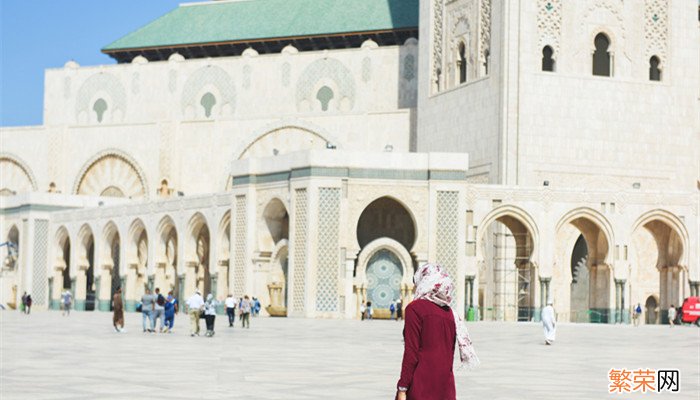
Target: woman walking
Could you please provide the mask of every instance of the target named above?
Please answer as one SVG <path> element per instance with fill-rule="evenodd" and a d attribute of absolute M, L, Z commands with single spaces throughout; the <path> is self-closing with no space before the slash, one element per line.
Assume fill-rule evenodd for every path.
<path fill-rule="evenodd" d="M 205 319 L 207 331 L 205 336 L 211 337 L 215 334 L 214 329 L 215 320 L 216 314 L 216 307 L 218 303 L 214 298 L 213 294 L 207 294 L 207 299 L 205 303 L 204 308 Z"/>
<path fill-rule="evenodd" d="M 454 286 L 448 274 L 438 264 L 427 264 L 420 267 L 414 275 L 415 290 L 414 301 L 407 306 L 405 312 L 404 340 L 405 344 L 401 373 L 397 386 L 397 400 L 456 400 L 455 382 L 452 369 L 454 356 L 455 344 L 458 345 L 461 362 L 470 368 L 476 367 L 479 363 L 466 328 L 460 317 L 451 307 Z"/>

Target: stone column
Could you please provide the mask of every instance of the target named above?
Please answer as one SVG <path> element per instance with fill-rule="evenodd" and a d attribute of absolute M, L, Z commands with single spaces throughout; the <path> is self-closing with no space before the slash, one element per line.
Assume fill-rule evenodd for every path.
<path fill-rule="evenodd" d="M 630 317 L 627 305 L 626 299 L 627 293 L 626 284 L 626 280 L 622 279 L 620 284 L 621 288 L 621 323 L 626 323 L 627 325 L 630 321 Z"/>
<path fill-rule="evenodd" d="M 162 294 L 167 295 L 168 288 L 169 286 L 166 279 L 166 264 L 161 262 L 155 264 L 155 269 L 153 278 L 154 286 L 155 288 L 159 288 Z"/>
<path fill-rule="evenodd" d="M 126 311 L 135 311 L 137 302 L 139 301 L 138 296 L 137 288 L 138 272 L 138 264 L 134 263 L 127 265 L 127 269 L 125 289 L 125 307 Z"/>
<path fill-rule="evenodd" d="M 356 301 L 355 318 L 360 320 L 361 316 L 361 315 L 360 311 L 362 302 L 362 297 L 361 286 L 356 286 L 355 285 L 354 290 Z"/>
<path fill-rule="evenodd" d="M 614 312 L 613 321 L 615 323 L 619 322 L 620 311 L 621 303 L 620 298 L 621 300 L 621 288 L 619 280 L 615 279 L 615 308 Z"/>
<path fill-rule="evenodd" d="M 186 262 L 185 266 L 186 268 L 185 277 L 184 292 L 184 296 L 189 297 L 194 293 L 197 288 L 197 279 L 196 272 L 197 262 Z"/>
<path fill-rule="evenodd" d="M 63 285 L 63 266 L 55 266 L 54 269 L 53 285 L 51 303 L 51 308 L 57 310 L 61 310 L 61 294 L 64 290 Z"/>
<path fill-rule="evenodd" d="M 78 268 L 75 280 L 75 311 L 85 311 L 86 295 L 87 295 L 86 286 L 87 282 L 86 271 L 88 267 L 87 265 L 79 265 Z"/>
<path fill-rule="evenodd" d="M 178 284 L 178 293 L 174 293 L 177 297 L 179 304 L 179 311 L 183 313 L 185 312 L 185 303 L 186 299 L 185 294 L 185 283 L 186 277 L 183 273 L 183 275 L 179 275 L 177 276 Z"/>
<path fill-rule="evenodd" d="M 349 319 L 353 318 L 351 306 L 352 302 L 350 300 L 353 294 L 353 287 L 354 279 L 353 275 L 354 267 L 354 257 L 352 258 L 346 258 L 345 263 L 345 284 L 344 291 L 346 299 L 345 306 L 345 310 L 341 310 L 344 314 L 345 318 Z M 346 253 L 346 255 L 350 253 Z"/>
<path fill-rule="evenodd" d="M 216 284 L 216 292 L 221 300 L 226 298 L 230 292 L 228 282 L 229 284 L 228 274 L 229 276 L 229 265 L 228 260 L 220 260 L 218 263 L 217 273 L 218 277 Z"/>
<path fill-rule="evenodd" d="M 690 280 L 689 282 L 690 290 L 690 296 L 695 297 L 700 295 L 699 293 L 700 285 L 700 281 L 694 281 Z"/>
<path fill-rule="evenodd" d="M 113 267 L 110 265 L 103 265 L 99 272 L 99 289 L 97 309 L 100 311 L 110 311 L 112 283 L 111 280 L 111 272 Z"/>

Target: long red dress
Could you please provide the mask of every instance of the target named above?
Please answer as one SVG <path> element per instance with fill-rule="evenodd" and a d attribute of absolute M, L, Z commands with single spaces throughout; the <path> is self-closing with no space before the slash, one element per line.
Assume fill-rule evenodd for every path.
<path fill-rule="evenodd" d="M 396 386 L 408 388 L 407 395 L 408 400 L 456 400 L 456 393 L 453 366 L 456 338 L 456 328 L 452 311 L 447 307 L 441 307 L 427 300 L 421 299 L 411 302 L 406 309 L 404 333 L 405 346 L 400 380 Z"/>

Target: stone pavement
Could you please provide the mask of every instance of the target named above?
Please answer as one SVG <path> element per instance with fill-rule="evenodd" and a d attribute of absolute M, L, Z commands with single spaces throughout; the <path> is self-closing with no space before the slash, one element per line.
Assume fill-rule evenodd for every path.
<path fill-rule="evenodd" d="M 0 396 L 1 400 L 22 399 L 333 399 L 393 399 L 402 354 L 401 323 L 390 321 L 358 321 L 256 318 L 251 321 L 251 329 L 229 328 L 221 316 L 217 317 L 217 334 L 212 338 L 188 336 L 186 316 L 177 315 L 175 334 L 142 334 L 139 314 L 127 313 L 127 333 L 119 334 L 112 330 L 110 313 L 75 312 L 68 318 L 54 311 L 24 316 L 16 312 L 2 311 L 0 315 Z M 543 345 L 541 328 L 538 324 L 481 322 L 468 325 L 483 367 L 473 372 L 457 371 L 457 386 L 459 399 L 674 399 L 700 399 L 700 329 L 693 327 L 644 326 L 640 327 L 580 324 L 560 324 L 556 346 Z M 635 393 L 623 396 L 609 396 L 607 372 L 611 368 L 678 368 L 681 372 L 681 392 L 674 394 Z"/>

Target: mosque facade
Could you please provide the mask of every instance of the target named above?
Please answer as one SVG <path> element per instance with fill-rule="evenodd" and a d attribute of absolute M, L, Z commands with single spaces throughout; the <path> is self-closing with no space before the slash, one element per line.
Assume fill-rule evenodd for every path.
<path fill-rule="evenodd" d="M 37 309 L 58 309 L 61 291 L 72 290 L 77 311 L 110 311 L 114 289 L 123 287 L 127 310 L 133 311 L 147 286 L 187 298 L 196 288 L 219 298 L 248 295 L 260 298 L 264 315 L 315 318 L 358 318 L 361 302 L 371 301 L 379 317 L 387 317 L 392 301 L 410 302 L 415 268 L 426 261 L 442 263 L 456 282 L 455 308 L 483 320 L 536 321 L 545 302 L 552 301 L 561 321 L 625 323 L 634 304 L 645 308 L 645 323 L 664 323 L 668 307 L 700 292 L 700 28 L 695 2 L 662 0 L 562 0 L 518 2 L 495 0 L 356 0 L 352 2 L 303 0 L 225 0 L 185 4 L 101 49 L 118 63 L 83 67 L 72 61 L 45 73 L 44 123 L 40 126 L 0 128 L 0 232 L 5 246 L 1 247 L 0 303 L 16 309 L 21 293 L 31 293 Z"/>

